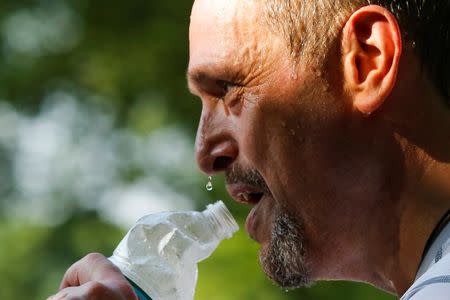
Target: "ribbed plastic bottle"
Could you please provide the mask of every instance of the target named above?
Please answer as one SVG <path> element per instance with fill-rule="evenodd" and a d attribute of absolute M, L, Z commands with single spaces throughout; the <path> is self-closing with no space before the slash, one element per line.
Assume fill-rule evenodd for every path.
<path fill-rule="evenodd" d="M 229 238 L 239 229 L 236 222 L 222 201 L 218 201 L 214 204 L 210 204 L 203 212 L 166 212 L 148 215 L 140 219 L 121 241 L 110 258 L 111 262 L 117 266 L 130 282 L 140 300 L 193 300 L 197 278 L 197 262 L 209 257 L 223 239 Z"/>

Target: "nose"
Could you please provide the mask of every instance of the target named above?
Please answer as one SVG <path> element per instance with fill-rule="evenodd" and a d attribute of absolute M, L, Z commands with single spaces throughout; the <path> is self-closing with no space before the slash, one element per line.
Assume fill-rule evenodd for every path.
<path fill-rule="evenodd" d="M 224 171 L 230 167 L 234 163 L 238 156 L 239 151 L 237 143 L 230 132 L 222 131 L 222 128 L 228 127 L 224 124 L 213 124 L 214 122 L 209 118 L 202 118 L 198 129 L 195 148 L 197 163 L 201 171 L 208 175 L 213 175 L 219 172 Z"/>
<path fill-rule="evenodd" d="M 200 143 L 197 143 L 196 150 L 197 162 L 199 167 L 201 171 L 208 175 L 213 175 L 219 172 L 224 171 L 230 167 L 236 159 L 238 155 L 238 148 L 235 142 L 231 140 L 226 139 L 215 142 L 204 141 Z"/>

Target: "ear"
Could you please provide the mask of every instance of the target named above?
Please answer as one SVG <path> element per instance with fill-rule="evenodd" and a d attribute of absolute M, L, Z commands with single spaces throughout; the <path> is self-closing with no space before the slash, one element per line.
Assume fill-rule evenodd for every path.
<path fill-rule="evenodd" d="M 370 5 L 361 8 L 354 13 L 345 24 L 342 37 L 342 46 L 344 81 L 345 88 L 353 102 L 354 107 L 362 113 L 367 115 L 372 113 L 378 109 L 389 95 L 395 85 L 400 57 L 402 52 L 402 41 L 399 26 L 394 16 L 386 9 L 382 7 L 374 5 Z"/>

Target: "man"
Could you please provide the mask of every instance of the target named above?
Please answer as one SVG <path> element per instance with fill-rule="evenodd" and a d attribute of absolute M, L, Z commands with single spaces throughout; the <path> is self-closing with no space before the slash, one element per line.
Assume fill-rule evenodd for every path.
<path fill-rule="evenodd" d="M 261 244 L 260 262 L 264 270 L 273 281 L 285 288 L 303 287 L 320 280 L 347 280 L 367 282 L 406 299 L 450 299 L 450 231 L 448 212 L 450 207 L 450 6 L 447 0 L 423 1 L 416 0 L 374 1 L 374 5 L 364 0 L 266 0 L 196 0 L 192 12 L 190 32 L 190 59 L 188 78 L 190 90 L 202 99 L 203 109 L 196 142 L 197 159 L 200 169 L 208 175 L 225 172 L 229 194 L 239 202 L 254 205 L 246 223 L 248 234 Z M 101 255 L 91 255 L 72 266 L 63 280 L 61 292 L 54 299 L 92 299 L 114 299 L 134 299 L 129 287 L 117 271 Z"/>

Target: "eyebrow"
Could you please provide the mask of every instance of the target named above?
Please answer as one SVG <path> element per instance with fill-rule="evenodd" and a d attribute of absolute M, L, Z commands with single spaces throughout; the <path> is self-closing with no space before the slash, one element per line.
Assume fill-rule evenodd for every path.
<path fill-rule="evenodd" d="M 189 91 L 194 95 L 200 96 L 199 95 L 204 90 L 204 86 L 211 82 L 214 82 L 220 80 L 224 80 L 225 76 L 220 76 L 219 74 L 215 74 L 213 71 L 209 71 L 204 69 L 199 68 L 192 70 L 188 70 L 186 75 L 187 79 L 188 87 Z"/>
<path fill-rule="evenodd" d="M 186 75 L 188 88 L 191 93 L 198 96 L 202 90 L 202 86 L 209 82 L 219 81 L 223 81 L 231 83 L 235 85 L 239 85 L 237 82 L 239 75 L 230 75 L 235 73 L 231 72 L 233 71 L 223 67 L 219 67 L 215 65 L 201 65 L 187 70 Z"/>

